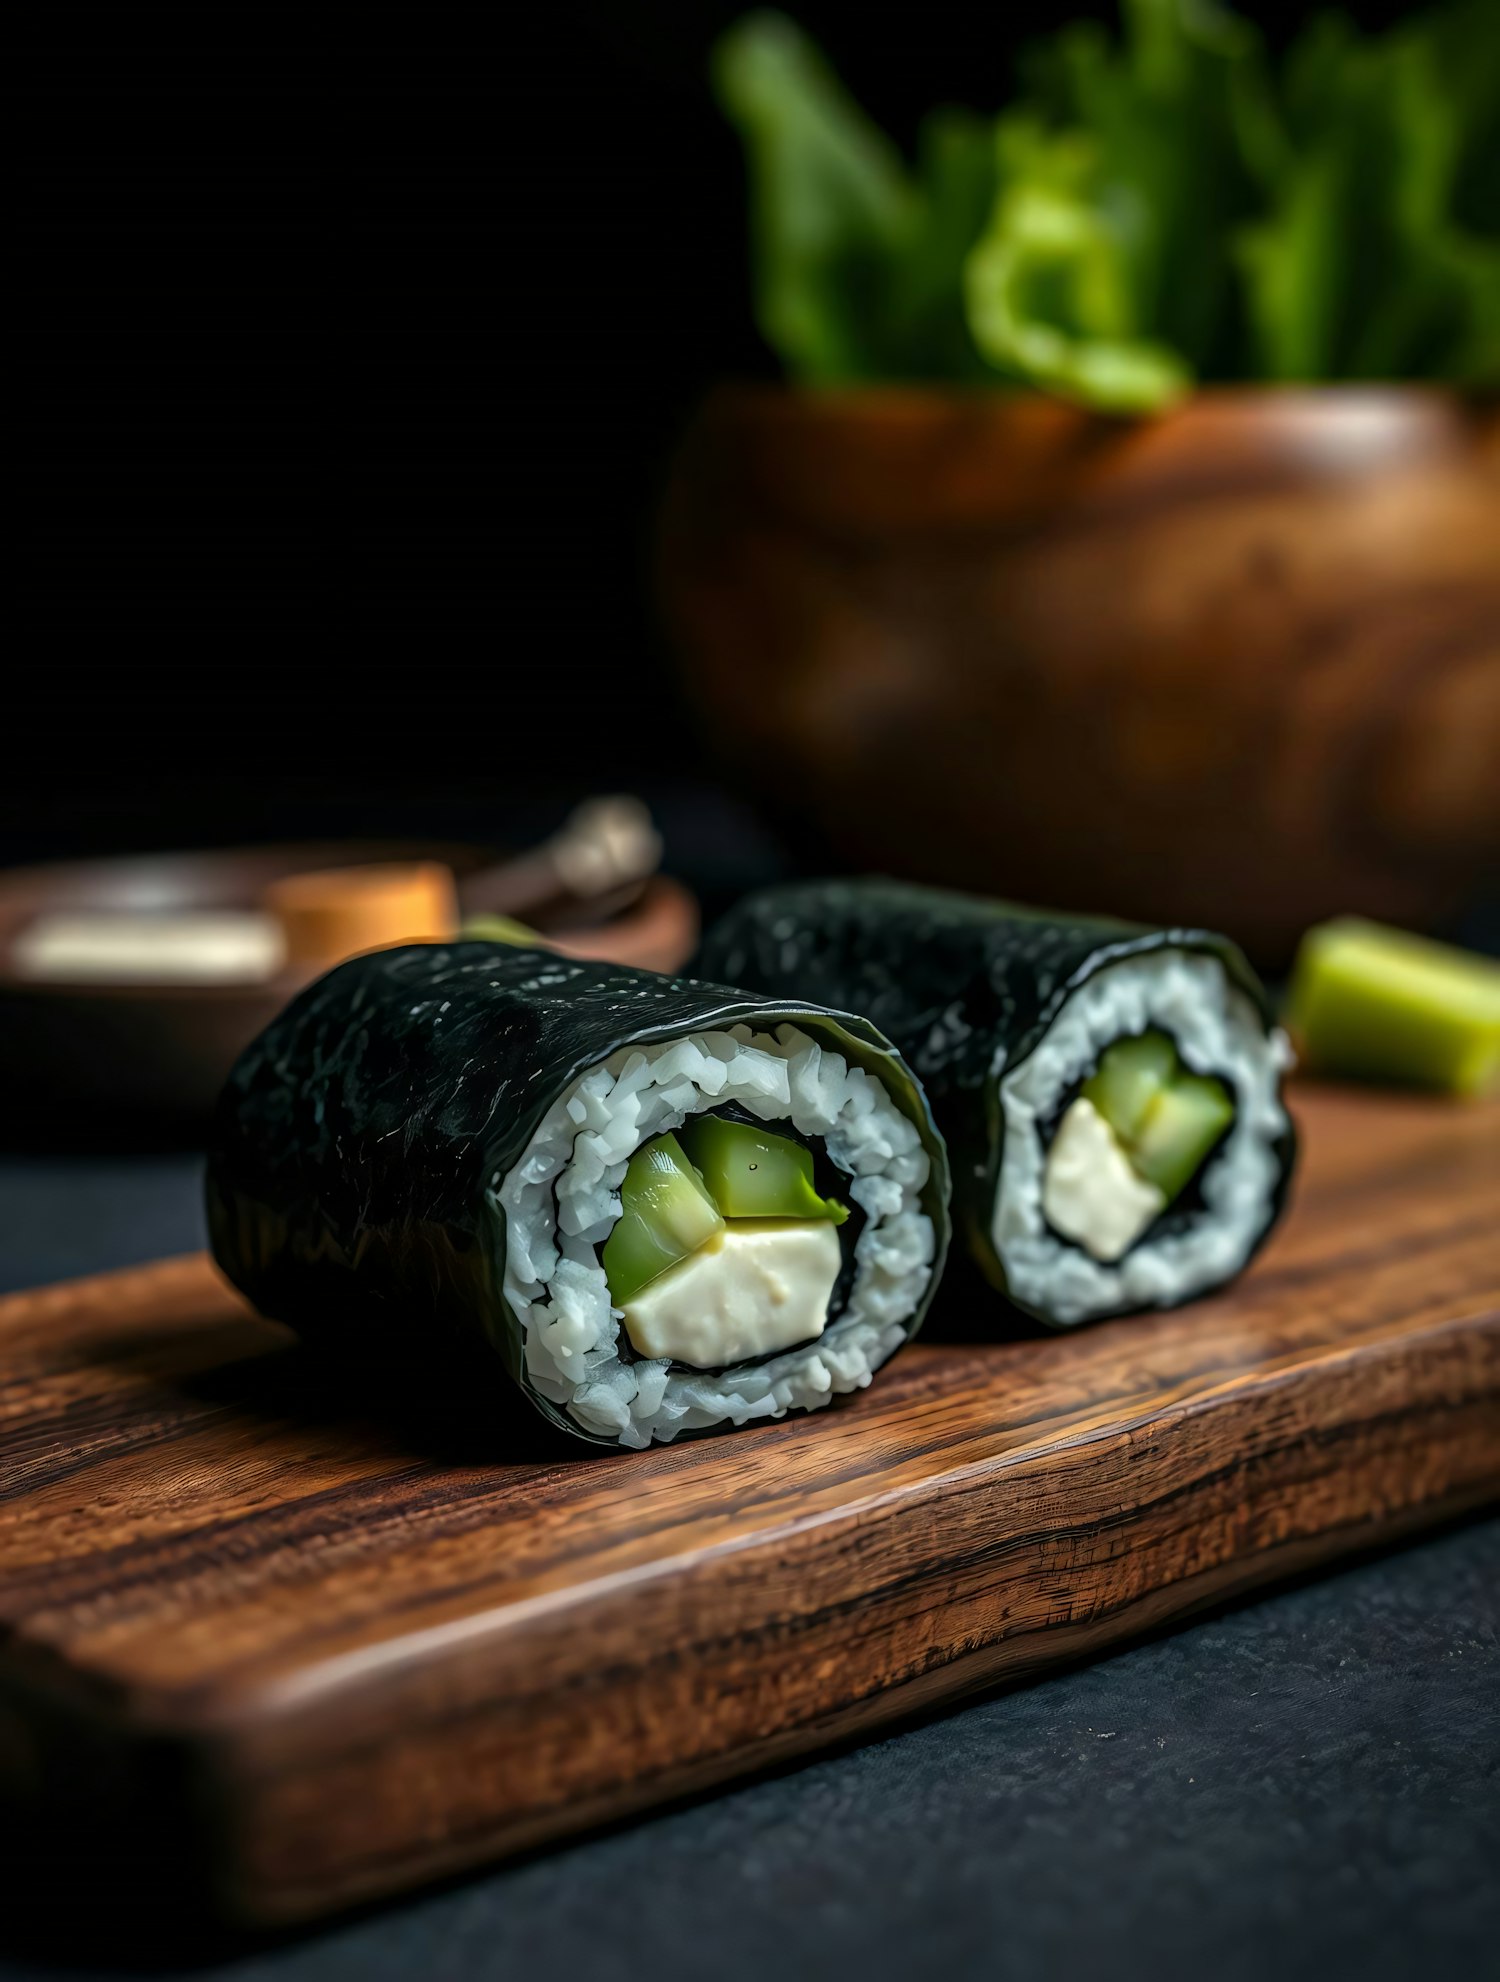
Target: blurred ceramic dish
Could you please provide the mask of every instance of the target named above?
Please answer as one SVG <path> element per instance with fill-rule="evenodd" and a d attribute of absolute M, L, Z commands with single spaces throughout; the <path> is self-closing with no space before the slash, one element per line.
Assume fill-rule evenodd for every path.
<path fill-rule="evenodd" d="M 286 962 L 286 940 L 276 918 L 260 910 L 195 910 L 150 915 L 118 910 L 47 909 L 21 929 L 10 946 L 10 968 L 27 982 L 59 984 L 243 984 L 265 982 L 280 973 Z"/>
<path fill-rule="evenodd" d="M 896 388 L 814 393 L 767 387 L 727 389 L 710 399 L 679 451 L 663 514 L 658 570 L 689 693 L 745 779 L 845 863 L 977 891 L 1137 918 L 1223 927 L 1272 967 L 1285 960 L 1302 928 L 1339 911 L 1428 928 L 1458 905 L 1500 850 L 1500 431 L 1494 411 L 1425 389 L 1207 390 L 1161 419 L 1124 423 L 1039 398 Z"/>
<path fill-rule="evenodd" d="M 270 882 L 305 871 L 396 861 L 440 860 L 453 869 L 465 913 L 534 894 L 546 851 L 535 849 L 507 862 L 496 849 L 417 842 L 343 842 L 42 865 L 0 873 L 0 1067 L 11 1121 L 40 1122 L 65 1141 L 70 1119 L 85 1136 L 117 1117 L 168 1122 L 189 1121 L 205 1114 L 237 1053 L 318 969 L 285 966 L 258 981 L 152 982 L 136 969 L 113 980 L 39 974 L 37 956 L 25 957 L 26 932 L 72 920 L 96 928 L 105 915 L 162 919 L 163 927 L 204 916 L 214 924 L 250 921 Z M 561 953 L 668 971 L 677 969 L 695 947 L 698 917 L 694 898 L 675 881 L 655 875 L 587 902 L 558 890 L 533 909 L 534 924 Z"/>

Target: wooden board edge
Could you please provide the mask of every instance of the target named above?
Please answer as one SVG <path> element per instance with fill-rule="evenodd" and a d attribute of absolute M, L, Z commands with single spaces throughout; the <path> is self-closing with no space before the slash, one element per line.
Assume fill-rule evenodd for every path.
<path fill-rule="evenodd" d="M 1082 1436 L 972 1469 L 959 1494 L 943 1479 L 875 1506 L 702 1556 L 679 1574 L 599 1592 L 420 1671 L 377 1676 L 341 1734 L 317 1701 L 278 1724 L 242 1727 L 197 1750 L 223 1823 L 213 1872 L 218 1906 L 232 1920 L 258 1928 L 287 1926 L 505 1857 L 785 1763 L 1106 1649 L 1248 1591 L 1410 1535 L 1500 1498 L 1500 1313 L 1485 1313 L 1186 1400 L 1142 1424 Z M 638 1730 L 641 1747 L 624 1759 L 607 1745 L 582 1771 L 570 1762 L 566 1686 L 592 1684 L 586 1664 L 567 1669 L 567 1645 L 627 1647 L 631 1639 L 674 1649 L 612 1667 L 610 1725 Z M 1166 1520 L 1143 1553 L 1140 1511 L 1118 1523 L 1110 1509 L 1127 1474 L 1146 1514 Z M 470 1815 L 430 1802 L 412 1785 L 461 1782 Z M 708 1699 L 729 1705 L 696 1747 L 694 1712 Z M 393 1718 L 410 1733 L 398 1755 L 370 1735 Z M 339 1810 L 356 1811 L 362 1836 L 342 1855 Z M 765 1552 L 786 1607 L 767 1618 Z M 809 1680 L 784 1698 L 780 1680 L 793 1667 Z M 685 1617 L 697 1620 L 690 1643 L 672 1638 Z M 1214 1460 L 1226 1448 L 1248 1455 L 1227 1468 Z"/>

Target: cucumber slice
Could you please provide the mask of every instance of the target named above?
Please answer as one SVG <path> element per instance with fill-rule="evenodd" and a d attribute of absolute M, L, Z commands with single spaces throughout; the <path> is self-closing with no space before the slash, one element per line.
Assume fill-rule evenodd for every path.
<path fill-rule="evenodd" d="M 1170 1084 L 1180 1065 L 1173 1041 L 1161 1031 L 1150 1031 L 1140 1036 L 1118 1039 L 1105 1050 L 1095 1071 L 1084 1084 L 1081 1092 L 1123 1141 L 1129 1145 L 1162 1091 Z"/>
<path fill-rule="evenodd" d="M 1315 927 L 1304 936 L 1293 971 L 1288 1014 L 1303 1061 L 1317 1070 L 1371 1080 L 1401 1082 L 1461 1095 L 1478 1094 L 1500 1084 L 1500 966 L 1494 960 L 1349 916 Z"/>
<path fill-rule="evenodd" d="M 723 1231 L 723 1217 L 674 1135 L 668 1133 L 649 1140 L 631 1157 L 621 1189 L 622 1213 L 603 1244 L 601 1256 L 613 1306 L 620 1308 L 643 1287 Z"/>
<path fill-rule="evenodd" d="M 812 1153 L 802 1144 L 752 1126 L 709 1114 L 698 1117 L 683 1126 L 681 1136 L 689 1156 L 718 1207 L 727 1218 L 781 1218 L 828 1221 L 840 1225 L 849 1215 L 844 1204 L 819 1196 L 814 1186 Z"/>
<path fill-rule="evenodd" d="M 1127 1146 L 1132 1164 L 1139 1176 L 1159 1188 L 1169 1204 L 1185 1188 L 1234 1119 L 1235 1105 L 1224 1085 L 1216 1079 L 1182 1072 L 1158 1094 Z"/>

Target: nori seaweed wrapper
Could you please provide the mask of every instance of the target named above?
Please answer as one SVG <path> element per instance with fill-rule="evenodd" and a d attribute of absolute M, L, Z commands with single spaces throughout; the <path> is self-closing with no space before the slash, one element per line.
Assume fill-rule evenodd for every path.
<path fill-rule="evenodd" d="M 1270 1029 L 1275 1017 L 1264 987 L 1237 946 L 1223 935 L 1195 928 L 1150 928 L 1108 918 L 1055 914 L 890 880 L 835 880 L 777 886 L 746 897 L 706 934 L 694 967 L 771 995 L 803 996 L 861 1013 L 894 1042 L 920 1077 L 948 1146 L 953 1170 L 955 1223 L 989 1281 L 1013 1299 L 991 1237 L 991 1223 L 1003 1156 L 999 1079 L 1035 1051 L 1066 999 L 1091 976 L 1126 957 L 1174 948 L 1214 956 Z M 1290 1124 L 1276 1151 L 1280 1177 L 1257 1248 L 1280 1216 L 1295 1159 L 1295 1136 Z M 1046 1310 L 1026 1304 L 1039 1320 L 1052 1322 Z"/>
<path fill-rule="evenodd" d="M 921 1088 L 900 1056 L 868 1021 L 799 1000 L 766 999 L 716 984 L 486 942 L 384 949 L 346 962 L 299 995 L 239 1057 L 219 1098 L 211 1138 L 206 1190 L 210 1244 L 220 1268 L 260 1311 L 341 1357 L 402 1363 L 423 1375 L 447 1361 L 472 1362 L 475 1347 L 500 1360 L 537 1410 L 576 1438 L 612 1447 L 532 1389 L 525 1367 L 522 1326 L 505 1298 L 506 1217 L 496 1195 L 548 1109 L 577 1077 L 621 1048 L 744 1024 L 765 1031 L 787 1021 L 879 1077 L 918 1131 L 932 1168 L 920 1202 L 933 1224 L 936 1249 L 927 1291 L 907 1330 L 915 1334 L 940 1275 L 948 1234 L 948 1162 Z"/>

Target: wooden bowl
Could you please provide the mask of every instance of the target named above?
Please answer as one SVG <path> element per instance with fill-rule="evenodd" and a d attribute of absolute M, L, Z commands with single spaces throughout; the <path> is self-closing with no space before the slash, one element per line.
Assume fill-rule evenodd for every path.
<path fill-rule="evenodd" d="M 62 1143 L 85 1142 L 122 1122 L 191 1123 L 205 1116 L 235 1056 L 318 970 L 288 971 L 262 983 L 190 984 L 56 982 L 25 976 L 10 961 L 12 939 L 39 914 L 68 909 L 132 909 L 148 912 L 257 907 L 266 883 L 298 871 L 385 861 L 442 860 L 454 869 L 464 905 L 465 877 L 487 874 L 502 856 L 493 848 L 406 841 L 325 843 L 63 863 L 0 872 L 0 1079 L 6 1092 L 6 1122 L 23 1124 L 29 1138 L 41 1129 Z M 659 875 L 615 918 L 592 926 L 568 926 L 549 939 L 563 953 L 667 971 L 680 967 L 696 944 L 698 921 L 695 899 L 677 883 Z"/>
<path fill-rule="evenodd" d="M 815 395 L 772 387 L 726 389 L 707 403 L 678 453 L 661 519 L 658 577 L 689 693 L 742 778 L 820 842 L 816 858 L 1055 905 L 1227 928 L 1274 967 L 1310 921 L 1348 910 L 1427 928 L 1455 909 L 1500 848 L 1500 426 L 1493 411 L 1428 389 L 1208 391 L 1155 422 L 1111 421 L 1044 399 L 889 389 Z"/>

